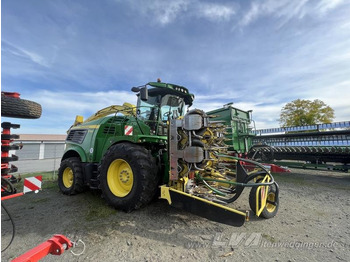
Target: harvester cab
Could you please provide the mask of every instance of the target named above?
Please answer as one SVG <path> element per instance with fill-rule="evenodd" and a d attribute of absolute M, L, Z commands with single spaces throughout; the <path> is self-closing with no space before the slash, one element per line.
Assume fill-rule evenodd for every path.
<path fill-rule="evenodd" d="M 187 88 L 178 85 L 163 83 L 159 81 L 132 88 L 138 95 L 137 107 L 125 102 L 123 106 L 110 106 L 99 111 L 84 121 L 80 116 L 69 130 L 58 176 L 59 189 L 65 194 L 72 195 L 82 192 L 87 187 L 100 190 L 104 199 L 113 207 L 126 211 L 137 209 L 149 203 L 160 190 L 160 198 L 167 200 L 169 204 L 215 221 L 235 226 L 241 226 L 249 217 L 247 211 L 239 211 L 228 206 L 239 197 L 245 187 L 250 187 L 249 205 L 255 214 L 267 218 L 273 217 L 278 211 L 278 186 L 269 171 L 262 165 L 256 162 L 228 155 L 228 147 L 225 142 L 226 126 L 224 122 L 207 115 L 204 111 L 196 109 L 187 110 L 193 104 L 194 95 L 190 93 Z"/>
<path fill-rule="evenodd" d="M 151 82 L 143 86 L 137 87 L 133 87 L 132 91 L 137 93 L 138 98 L 137 105 L 136 117 L 145 123 L 150 127 L 151 134 L 164 136 L 167 135 L 167 122 L 171 119 L 175 119 L 184 116 L 187 107 L 191 106 L 195 95 L 189 93 L 188 89 L 184 87 L 172 84 L 157 82 Z"/>

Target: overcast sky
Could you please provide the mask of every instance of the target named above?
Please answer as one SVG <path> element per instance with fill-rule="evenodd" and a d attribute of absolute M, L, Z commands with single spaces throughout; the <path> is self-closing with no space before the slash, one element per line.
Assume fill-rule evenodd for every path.
<path fill-rule="evenodd" d="M 229 102 L 243 110 L 252 110 L 257 128 L 277 127 L 280 110 L 286 103 L 296 99 L 321 99 L 335 110 L 336 121 L 350 121 L 350 1 L 334 0 L 203 1 L 197 0 L 136 0 L 132 1 L 112 0 L 77 0 L 73 1 L 59 0 L 2 0 L 1 15 L 1 70 L 2 90 L 20 92 L 22 98 L 39 102 L 43 108 L 43 116 L 38 120 L 2 119 L 22 124 L 17 133 L 33 133 L 64 134 L 73 122 L 77 114 L 87 117 L 104 107 L 125 102 L 135 103 L 135 94 L 130 91 L 132 86 L 138 86 L 160 78 L 165 82 L 186 86 L 196 97 L 194 107 L 206 110 L 216 109 Z"/>

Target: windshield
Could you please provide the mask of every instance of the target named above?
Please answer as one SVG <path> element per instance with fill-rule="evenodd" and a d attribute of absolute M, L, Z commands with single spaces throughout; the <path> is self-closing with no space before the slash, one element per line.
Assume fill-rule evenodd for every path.
<path fill-rule="evenodd" d="M 183 99 L 179 97 L 171 95 L 166 95 L 162 98 L 161 109 L 161 115 L 162 121 L 166 121 L 172 118 L 175 119 L 179 117 L 179 116 L 183 116 L 185 108 L 185 103 Z"/>
<path fill-rule="evenodd" d="M 139 100 L 139 103 L 137 113 L 138 118 L 145 121 L 145 120 L 156 121 L 158 117 L 158 103 L 159 105 L 158 99 L 159 101 L 158 97 L 149 97 L 147 101 L 145 101 Z"/>
<path fill-rule="evenodd" d="M 185 104 L 184 99 L 174 95 L 167 94 L 163 96 L 160 94 L 153 96 L 149 95 L 147 101 L 142 101 L 139 96 L 137 110 L 137 118 L 143 122 L 150 127 L 151 134 L 166 135 L 167 133 L 167 121 L 171 119 L 175 119 L 179 117 L 184 115 L 185 109 Z"/>

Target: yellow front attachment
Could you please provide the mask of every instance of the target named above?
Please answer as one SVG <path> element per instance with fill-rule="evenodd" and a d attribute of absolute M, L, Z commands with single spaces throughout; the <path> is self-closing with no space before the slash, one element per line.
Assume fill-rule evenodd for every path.
<path fill-rule="evenodd" d="M 133 172 L 130 166 L 125 160 L 121 159 L 115 159 L 110 165 L 107 172 L 107 180 L 108 186 L 110 190 L 115 196 L 120 197 L 124 197 L 128 195 L 131 191 L 133 187 Z"/>
<path fill-rule="evenodd" d="M 256 205 L 256 215 L 259 216 L 264 209 L 266 205 L 266 201 L 268 196 L 268 192 L 269 186 L 259 186 L 256 192 L 256 199 L 255 197 Z M 270 181 L 270 178 L 267 174 L 262 181 L 258 183 L 266 183 Z M 274 205 L 268 204 L 272 206 Z M 261 202 L 260 200 L 261 198 Z"/>
<path fill-rule="evenodd" d="M 167 200 L 169 204 L 177 208 L 180 208 L 189 212 L 196 215 L 221 223 L 234 226 L 242 226 L 247 219 L 249 218 L 249 214 L 228 207 L 208 200 L 197 196 L 192 195 L 176 189 L 164 185 L 160 186 L 161 190 L 160 198 Z"/>
<path fill-rule="evenodd" d="M 163 185 L 164 186 L 160 186 L 161 190 L 161 199 L 166 199 L 171 206 L 172 202 L 170 195 L 170 192 L 175 192 L 179 194 L 183 195 L 189 198 L 195 199 L 195 200 L 203 202 L 208 204 L 214 206 L 221 208 L 227 211 L 228 211 L 241 215 L 245 217 L 246 215 L 246 213 L 241 211 L 239 211 L 229 207 L 213 202 L 197 196 L 191 195 L 187 193 Z"/>
<path fill-rule="evenodd" d="M 70 167 L 66 167 L 64 171 L 63 172 L 62 178 L 64 186 L 67 188 L 68 188 L 72 187 L 74 179 L 73 171 Z"/>

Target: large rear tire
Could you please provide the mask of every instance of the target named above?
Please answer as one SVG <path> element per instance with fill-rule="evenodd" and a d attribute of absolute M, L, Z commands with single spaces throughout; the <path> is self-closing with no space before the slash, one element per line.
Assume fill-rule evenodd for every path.
<path fill-rule="evenodd" d="M 72 195 L 80 193 L 84 191 L 83 176 L 81 162 L 79 158 L 75 157 L 71 157 L 62 161 L 59 169 L 58 178 L 58 184 L 60 189 L 62 193 L 68 195 Z"/>
<path fill-rule="evenodd" d="M 130 143 L 122 143 L 111 146 L 102 159 L 99 169 L 99 176 L 100 188 L 102 191 L 102 195 L 109 204 L 116 208 L 129 212 L 149 203 L 157 192 L 158 180 L 157 168 L 155 159 L 148 150 L 141 146 Z"/>
<path fill-rule="evenodd" d="M 32 101 L 19 98 L 12 97 L 4 95 L 1 95 L 1 116 L 7 117 L 20 118 L 31 119 L 35 119 L 40 118 L 42 112 L 42 108 L 40 104 L 37 103 Z"/>

